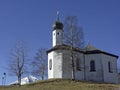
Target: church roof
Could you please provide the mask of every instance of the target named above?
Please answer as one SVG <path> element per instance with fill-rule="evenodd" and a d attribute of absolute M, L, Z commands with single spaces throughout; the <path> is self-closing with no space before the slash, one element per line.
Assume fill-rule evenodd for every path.
<path fill-rule="evenodd" d="M 61 50 L 71 50 L 71 46 L 63 44 L 64 45 L 57 45 L 51 49 L 47 51 L 47 53 L 52 52 L 50 51 Z M 83 51 L 78 48 L 73 48 L 73 50 L 79 52 L 83 53 Z"/>
<path fill-rule="evenodd" d="M 63 25 L 61 21 L 59 19 L 59 12 L 57 12 L 57 19 L 53 25 L 53 30 L 57 29 L 62 30 L 63 30 Z"/>
<path fill-rule="evenodd" d="M 89 44 L 82 50 L 87 51 L 98 50 L 100 49 L 98 49 L 92 45 L 90 44 Z"/>
<path fill-rule="evenodd" d="M 62 30 L 63 28 L 63 26 L 62 21 L 61 23 L 58 19 L 53 25 L 53 29 L 56 30 L 54 29 L 58 29 Z"/>
<path fill-rule="evenodd" d="M 97 48 L 90 44 L 89 44 L 84 48 L 85 54 L 97 54 L 101 53 L 104 54 L 118 58 L 118 56 L 107 52 L 101 50 Z"/>
<path fill-rule="evenodd" d="M 85 54 L 101 54 L 99 53 L 111 56 L 118 58 L 119 56 L 109 53 L 104 51 L 98 50 L 94 50 L 90 51 L 86 51 Z"/>
<path fill-rule="evenodd" d="M 119 56 L 113 54 L 100 50 L 95 47 L 91 45 L 87 45 L 84 49 L 77 48 L 73 48 L 74 51 L 79 52 L 85 54 L 103 54 L 111 56 L 118 58 Z M 47 53 L 52 52 L 50 51 L 61 50 L 71 50 L 71 46 L 69 46 L 64 44 L 62 45 L 58 45 L 47 51 Z"/>

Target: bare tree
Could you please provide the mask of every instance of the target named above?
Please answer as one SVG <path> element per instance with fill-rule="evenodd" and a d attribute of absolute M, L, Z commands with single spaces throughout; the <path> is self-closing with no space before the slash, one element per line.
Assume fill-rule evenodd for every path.
<path fill-rule="evenodd" d="M 44 78 L 47 77 L 47 65 L 48 67 L 47 62 L 47 54 L 46 53 L 47 49 L 45 48 L 40 48 L 36 54 L 36 57 L 35 55 L 33 62 L 32 60 L 33 71 L 32 69 L 32 74 L 38 77 L 41 77 L 42 80 L 46 79 Z"/>
<path fill-rule="evenodd" d="M 70 50 L 71 56 L 72 70 L 72 78 L 74 81 L 75 77 L 75 67 L 74 64 L 75 66 L 74 61 L 74 55 L 75 57 L 73 50 L 73 48 L 82 48 L 84 45 L 83 33 L 82 28 L 77 25 L 77 17 L 75 16 L 68 16 L 65 21 L 64 28 L 64 43 L 70 46 L 71 47 Z"/>
<path fill-rule="evenodd" d="M 83 48 L 84 44 L 84 36 L 82 27 L 78 26 L 78 20 L 76 16 L 68 16 L 67 18 L 66 16 L 64 27 L 64 43 L 71 46 L 81 48 Z"/>
<path fill-rule="evenodd" d="M 28 72 L 27 68 L 28 62 L 26 51 L 26 49 L 22 41 L 18 42 L 17 42 L 16 46 L 12 49 L 10 56 L 12 58 L 9 59 L 8 68 L 9 71 L 11 75 L 17 76 L 18 80 L 18 84 L 21 85 L 21 79 L 22 75 Z"/>

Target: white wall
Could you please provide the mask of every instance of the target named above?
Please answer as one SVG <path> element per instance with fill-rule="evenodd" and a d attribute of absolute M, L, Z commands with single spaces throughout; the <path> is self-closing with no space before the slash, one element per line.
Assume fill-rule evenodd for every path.
<path fill-rule="evenodd" d="M 55 50 L 57 51 L 53 51 L 48 54 L 48 79 L 51 78 L 66 78 L 71 79 L 72 77 L 72 62 L 71 57 L 70 53 L 71 55 L 70 51 L 66 50 Z M 77 53 L 79 52 L 74 52 L 75 57 L 74 55 L 75 72 L 75 78 L 78 80 L 84 80 L 84 67 L 83 54 Z M 81 70 L 79 71 L 80 70 L 76 70 L 76 58 L 80 58 L 81 61 L 80 62 Z M 52 59 L 52 70 L 49 70 L 49 60 Z"/>
<path fill-rule="evenodd" d="M 52 36 L 52 40 L 53 44 L 52 42 L 53 47 L 57 45 L 62 45 L 63 43 L 63 31 L 61 30 L 53 30 Z M 59 34 L 58 35 L 58 33 L 59 33 Z"/>
<path fill-rule="evenodd" d="M 85 55 L 85 65 L 86 69 L 85 67 L 86 75 L 86 80 L 103 82 L 116 83 L 118 83 L 118 79 L 117 66 L 117 59 L 114 57 L 109 55 L 101 54 L 87 54 L 89 55 Z M 94 72 L 90 72 L 90 62 L 91 60 L 95 60 L 96 71 Z M 112 63 L 112 67 L 113 71 L 111 74 L 108 70 L 108 62 L 111 62 Z"/>
<path fill-rule="evenodd" d="M 53 56 L 54 52 L 50 52 L 49 54 L 48 52 L 48 79 L 53 78 Z M 50 58 L 52 61 L 52 69 L 50 71 L 49 66 L 49 62 Z"/>
<path fill-rule="evenodd" d="M 117 65 L 117 61 L 116 58 L 108 55 L 102 54 L 89 54 L 83 55 L 83 54 L 78 52 L 74 52 L 75 57 L 74 55 L 75 72 L 75 78 L 78 80 L 96 81 L 101 82 L 106 82 L 117 83 L 118 81 Z M 66 50 L 55 50 L 57 51 L 53 51 L 48 54 L 48 79 L 51 78 L 66 78 L 71 79 L 72 77 L 72 64 L 71 55 L 70 51 Z M 95 72 L 91 72 L 90 69 L 90 61 L 93 60 L 95 61 L 95 66 L 96 70 Z M 80 58 L 81 62 L 80 61 L 81 69 L 82 70 L 76 70 L 76 59 L 79 58 Z M 109 61 L 112 62 L 113 71 L 111 74 L 108 70 L 108 63 Z M 49 60 L 52 59 L 52 70 L 49 70 Z M 85 62 L 85 66 L 84 64 Z"/>
<path fill-rule="evenodd" d="M 100 54 L 89 54 L 85 55 L 85 74 L 86 78 L 85 79 L 89 81 L 97 81 L 102 82 L 103 80 L 103 76 L 102 65 L 101 61 L 102 59 Z M 93 60 L 95 61 L 95 67 L 96 71 L 92 71 L 91 73 L 90 68 L 90 61 Z"/>
<path fill-rule="evenodd" d="M 48 56 L 48 79 L 51 78 L 62 78 L 62 59 L 63 61 L 62 57 L 63 59 L 62 55 L 63 56 L 61 52 L 55 51 L 53 51 L 49 53 Z M 53 69 L 49 70 L 49 62 L 50 58 L 52 61 L 52 68 Z"/>
<path fill-rule="evenodd" d="M 117 65 L 117 59 L 114 57 L 102 54 L 102 62 L 104 70 L 104 82 L 118 83 L 118 78 Z M 113 73 L 109 72 L 108 66 L 108 62 L 111 62 L 112 66 L 112 72 Z"/>
<path fill-rule="evenodd" d="M 53 77 L 56 78 L 62 78 L 62 70 L 63 58 L 63 54 L 62 53 L 58 51 L 54 51 L 54 55 L 53 64 Z"/>
<path fill-rule="evenodd" d="M 63 78 L 66 78 L 71 79 L 72 77 L 72 65 L 71 56 L 69 51 L 63 50 L 64 54 L 62 55 L 64 56 L 63 59 Z"/>
<path fill-rule="evenodd" d="M 74 63 L 75 61 L 75 79 L 78 80 L 84 80 L 84 55 L 82 53 L 78 53 L 78 52 L 74 54 L 77 55 L 73 58 L 75 58 Z M 80 66 L 80 70 L 77 70 L 76 67 L 76 59 L 79 58 L 80 62 L 79 61 Z"/>

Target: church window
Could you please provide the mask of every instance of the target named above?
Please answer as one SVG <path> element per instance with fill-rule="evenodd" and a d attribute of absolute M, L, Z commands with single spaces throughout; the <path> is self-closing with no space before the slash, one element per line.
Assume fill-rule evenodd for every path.
<path fill-rule="evenodd" d="M 52 68 L 52 60 L 50 58 L 49 63 L 49 70 L 53 69 Z"/>
<path fill-rule="evenodd" d="M 93 60 L 91 61 L 90 62 L 90 71 L 92 72 L 96 71 L 95 68 L 95 61 Z"/>
<path fill-rule="evenodd" d="M 80 65 L 80 59 L 76 59 L 76 70 L 81 70 Z"/>
<path fill-rule="evenodd" d="M 59 32 L 57 32 L 57 35 L 59 35 Z"/>
<path fill-rule="evenodd" d="M 108 62 L 108 70 L 111 74 L 112 72 L 112 66 L 111 62 Z"/>

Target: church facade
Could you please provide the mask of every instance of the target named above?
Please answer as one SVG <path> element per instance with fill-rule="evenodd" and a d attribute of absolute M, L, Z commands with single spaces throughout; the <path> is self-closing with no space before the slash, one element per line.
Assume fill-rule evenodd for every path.
<path fill-rule="evenodd" d="M 74 48 L 73 46 L 73 59 L 74 63 L 75 77 L 76 80 L 89 81 L 105 82 L 112 83 L 118 83 L 118 79 L 117 62 L 118 56 L 98 49 L 91 45 L 87 45 L 84 49 Z M 48 55 L 48 79 L 55 78 L 72 79 L 72 68 L 71 51 L 71 47 L 67 45 L 63 44 L 63 24 L 59 21 L 61 20 L 57 19 L 53 26 L 52 37 L 52 47 L 51 49 L 47 51 Z"/>

